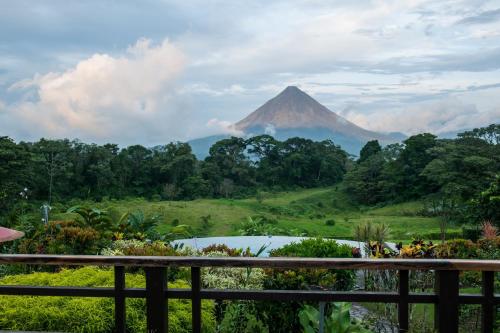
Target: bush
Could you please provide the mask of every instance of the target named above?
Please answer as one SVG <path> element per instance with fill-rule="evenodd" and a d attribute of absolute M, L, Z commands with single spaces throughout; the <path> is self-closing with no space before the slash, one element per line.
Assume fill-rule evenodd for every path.
<path fill-rule="evenodd" d="M 100 254 L 110 256 L 116 255 L 137 256 L 173 256 L 178 254 L 175 249 L 168 244 L 160 241 L 156 241 L 151 243 L 137 240 L 118 240 L 113 242 L 111 246 L 102 250 Z"/>
<path fill-rule="evenodd" d="M 273 270 L 267 269 L 264 284 L 264 289 L 271 289 L 294 290 L 307 289 L 348 290 L 353 287 L 355 280 L 355 275 L 353 271 L 346 270 L 312 269 L 295 269 L 291 270 L 275 269 Z M 345 245 L 339 245 L 335 240 L 327 240 L 320 238 L 312 238 L 303 240 L 299 243 L 292 243 L 278 249 L 271 251 L 270 256 L 275 257 L 279 256 L 290 257 L 308 257 L 325 258 L 352 257 L 352 247 Z M 285 303 L 267 302 L 259 304 L 259 318 L 266 318 L 268 326 L 275 328 L 275 332 L 292 332 L 301 331 L 301 326 L 298 317 L 299 312 L 303 306 L 303 302 L 291 302 Z"/>
<path fill-rule="evenodd" d="M 79 226 L 75 221 L 50 221 L 44 228 L 35 232 L 31 238 L 27 238 L 20 241 L 18 249 L 19 253 L 44 254 L 96 254 L 100 246 L 105 242 L 102 238 L 100 233 L 91 227 L 85 226 Z"/>
<path fill-rule="evenodd" d="M 428 233 L 424 233 L 417 235 L 420 237 L 424 239 L 435 240 L 440 240 L 442 236 L 443 235 L 439 232 L 432 232 Z M 449 240 L 461 238 L 463 237 L 463 231 L 453 231 L 449 232 L 445 232 L 445 239 L 451 239 Z"/>
<path fill-rule="evenodd" d="M 224 315 L 219 328 L 219 333 L 232 333 L 236 332 L 241 333 L 268 333 L 269 329 L 265 324 L 256 317 L 255 313 L 256 311 L 254 302 L 236 301 L 238 302 L 233 302 L 227 305 Z"/>
<path fill-rule="evenodd" d="M 481 229 L 477 227 L 476 228 L 470 227 L 463 227 L 462 230 L 462 236 L 464 239 L 468 239 L 475 242 L 476 241 L 481 237 Z"/>
<path fill-rule="evenodd" d="M 477 251 L 477 247 L 475 243 L 469 240 L 459 239 L 454 239 L 438 245 L 436 248 L 436 255 L 438 258 L 461 259 L 468 259 L 477 258 L 478 254 Z"/>
<path fill-rule="evenodd" d="M 325 221 L 325 225 L 330 226 L 335 226 L 335 221 L 334 219 L 330 219 Z"/>
<path fill-rule="evenodd" d="M 0 325 L 1 329 L 14 330 L 80 332 L 114 332 L 114 299 L 108 298 L 45 297 L 10 296 L 0 296 Z M 37 273 L 25 275 L 8 276 L 0 280 L 0 285 L 70 286 L 89 287 L 113 287 L 113 270 L 90 267 L 86 267 L 75 270 L 63 270 L 58 273 Z M 169 332 L 184 333 L 191 332 L 191 305 L 189 300 L 169 300 Z M 127 332 L 146 332 L 145 311 L 145 299 L 128 299 L 126 312 L 127 316 Z M 202 320 L 204 332 L 215 332 L 214 303 L 205 300 L 202 304 Z M 143 274 L 126 274 L 126 287 L 145 287 L 145 280 Z M 185 281 L 178 281 L 169 284 L 169 288 L 190 288 Z"/>

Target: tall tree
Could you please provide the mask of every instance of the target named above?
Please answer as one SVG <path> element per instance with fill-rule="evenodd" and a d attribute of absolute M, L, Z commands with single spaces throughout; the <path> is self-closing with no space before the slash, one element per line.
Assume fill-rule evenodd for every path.
<path fill-rule="evenodd" d="M 358 164 L 364 161 L 370 157 L 382 151 L 382 148 L 379 143 L 378 140 L 373 140 L 367 142 L 360 152 L 360 156 L 358 160 Z"/>

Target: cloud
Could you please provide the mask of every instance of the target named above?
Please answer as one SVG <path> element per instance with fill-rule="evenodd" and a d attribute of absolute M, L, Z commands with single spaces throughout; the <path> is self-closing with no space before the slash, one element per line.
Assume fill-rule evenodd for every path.
<path fill-rule="evenodd" d="M 494 9 L 496 10 L 492 10 L 484 11 L 479 14 L 467 17 L 462 19 L 458 22 L 456 23 L 461 24 L 484 24 L 493 22 L 497 22 L 500 18 L 500 9 Z"/>
<path fill-rule="evenodd" d="M 437 134 L 459 131 L 459 130 L 485 126 L 492 123 L 496 123 L 500 122 L 500 108 L 495 108 L 488 111 L 479 111 L 474 104 L 465 103 L 457 98 L 449 98 L 444 100 L 422 103 L 409 107 L 392 110 L 372 112 L 363 112 L 355 108 L 352 108 L 341 113 L 343 116 L 361 126 L 372 130 L 386 132 L 394 132 L 398 131 L 410 135 L 425 132 L 429 132 Z"/>
<path fill-rule="evenodd" d="M 176 80 L 185 67 L 186 58 L 181 51 L 167 40 L 155 45 L 149 39 L 140 39 L 126 50 L 125 54 L 115 57 L 105 54 L 95 54 L 63 72 L 53 72 L 42 75 L 36 75 L 31 79 L 20 80 L 10 87 L 10 91 L 34 89 L 37 97 L 34 101 L 27 100 L 7 105 L 1 129 L 23 138 L 28 134 L 30 138 L 47 137 L 77 137 L 85 140 L 126 142 L 153 141 L 165 138 L 183 137 L 182 123 L 187 116 L 179 111 L 180 106 L 174 92 Z"/>
<path fill-rule="evenodd" d="M 239 137 L 244 136 L 244 132 L 241 131 L 236 129 L 231 122 L 217 119 L 218 118 L 211 118 L 207 123 L 206 125 L 210 130 L 212 133 L 209 134 L 226 134 Z"/>
<path fill-rule="evenodd" d="M 437 103 L 437 99 L 452 100 L 457 96 L 463 105 L 476 105 L 469 112 L 493 112 L 498 103 L 497 94 L 483 92 L 497 87 L 500 70 L 500 25 L 498 4 L 487 0 L 321 1 L 256 0 L 251 2 L 217 1 L 210 2 L 160 1 L 145 0 L 147 5 L 132 2 L 70 1 L 55 4 L 49 0 L 40 0 L 34 5 L 26 0 L 10 1 L 0 13 L 0 97 L 6 104 L 0 112 L 0 132 L 22 139 L 36 139 L 40 136 L 77 137 L 87 141 L 113 141 L 121 143 L 160 143 L 166 140 L 183 140 L 230 130 L 226 123 L 238 121 L 288 85 L 298 85 L 334 111 L 349 109 L 363 124 L 372 125 L 366 118 L 374 119 L 378 127 L 385 128 L 374 118 L 404 117 L 409 109 L 423 107 L 423 102 Z M 153 41 L 141 40 L 125 52 L 126 46 L 144 35 Z M 402 121 L 404 130 L 412 130 L 406 121 Z M 389 119 L 391 128 L 398 124 Z M 168 35 L 170 42 L 160 42 Z"/>
<path fill-rule="evenodd" d="M 276 133 L 276 129 L 275 129 L 274 125 L 270 124 L 267 124 L 264 130 L 264 133 L 268 135 L 274 136 Z"/>

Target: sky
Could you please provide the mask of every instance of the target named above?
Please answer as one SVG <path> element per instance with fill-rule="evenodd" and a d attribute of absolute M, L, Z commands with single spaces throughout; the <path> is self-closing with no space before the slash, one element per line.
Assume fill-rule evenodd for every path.
<path fill-rule="evenodd" d="M 293 1 L 289 0 L 217 1 L 204 0 L 140 1 L 2 0 L 0 4 L 0 136 L 7 135 L 17 140 L 32 141 L 41 138 L 77 138 L 85 142 L 153 145 L 231 132 L 231 124 L 241 119 L 289 85 L 296 85 L 333 111 L 367 129 L 384 132 L 400 131 L 408 135 L 423 132 L 444 134 L 500 122 L 500 1 L 462 0 L 329 1 L 315 0 Z"/>

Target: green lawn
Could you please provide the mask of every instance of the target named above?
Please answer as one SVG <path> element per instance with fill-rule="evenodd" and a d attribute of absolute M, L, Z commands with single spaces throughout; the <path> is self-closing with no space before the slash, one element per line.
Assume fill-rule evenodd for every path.
<path fill-rule="evenodd" d="M 224 199 L 202 199 L 191 201 L 168 201 L 152 202 L 141 199 L 134 199 L 115 201 L 109 201 L 95 205 L 117 215 L 127 211 L 141 210 L 146 214 L 157 214 L 161 216 L 161 222 L 158 228 L 159 232 L 167 232 L 172 227 L 172 223 L 176 218 L 179 224 L 191 225 L 196 235 L 203 236 L 237 235 L 239 226 L 247 217 L 261 215 L 278 220 L 278 227 L 287 230 L 303 230 L 312 235 L 341 238 L 348 238 L 353 236 L 353 230 L 356 225 L 370 221 L 375 224 L 380 223 L 386 223 L 391 229 L 391 240 L 410 240 L 413 236 L 439 232 L 439 222 L 437 218 L 421 217 L 417 213 L 423 205 L 419 202 L 411 202 L 380 207 L 355 207 L 340 189 L 336 187 L 324 188 L 306 189 L 277 193 L 263 193 L 263 200 L 259 202 L 256 198 L 250 198 L 238 200 Z M 203 231 L 201 217 L 210 215 L 211 228 Z M 335 226 L 326 226 L 325 221 L 331 219 L 335 220 Z M 67 214 L 61 214 L 56 218 L 67 218 Z M 450 231 L 459 231 L 458 227 L 448 229 Z"/>

